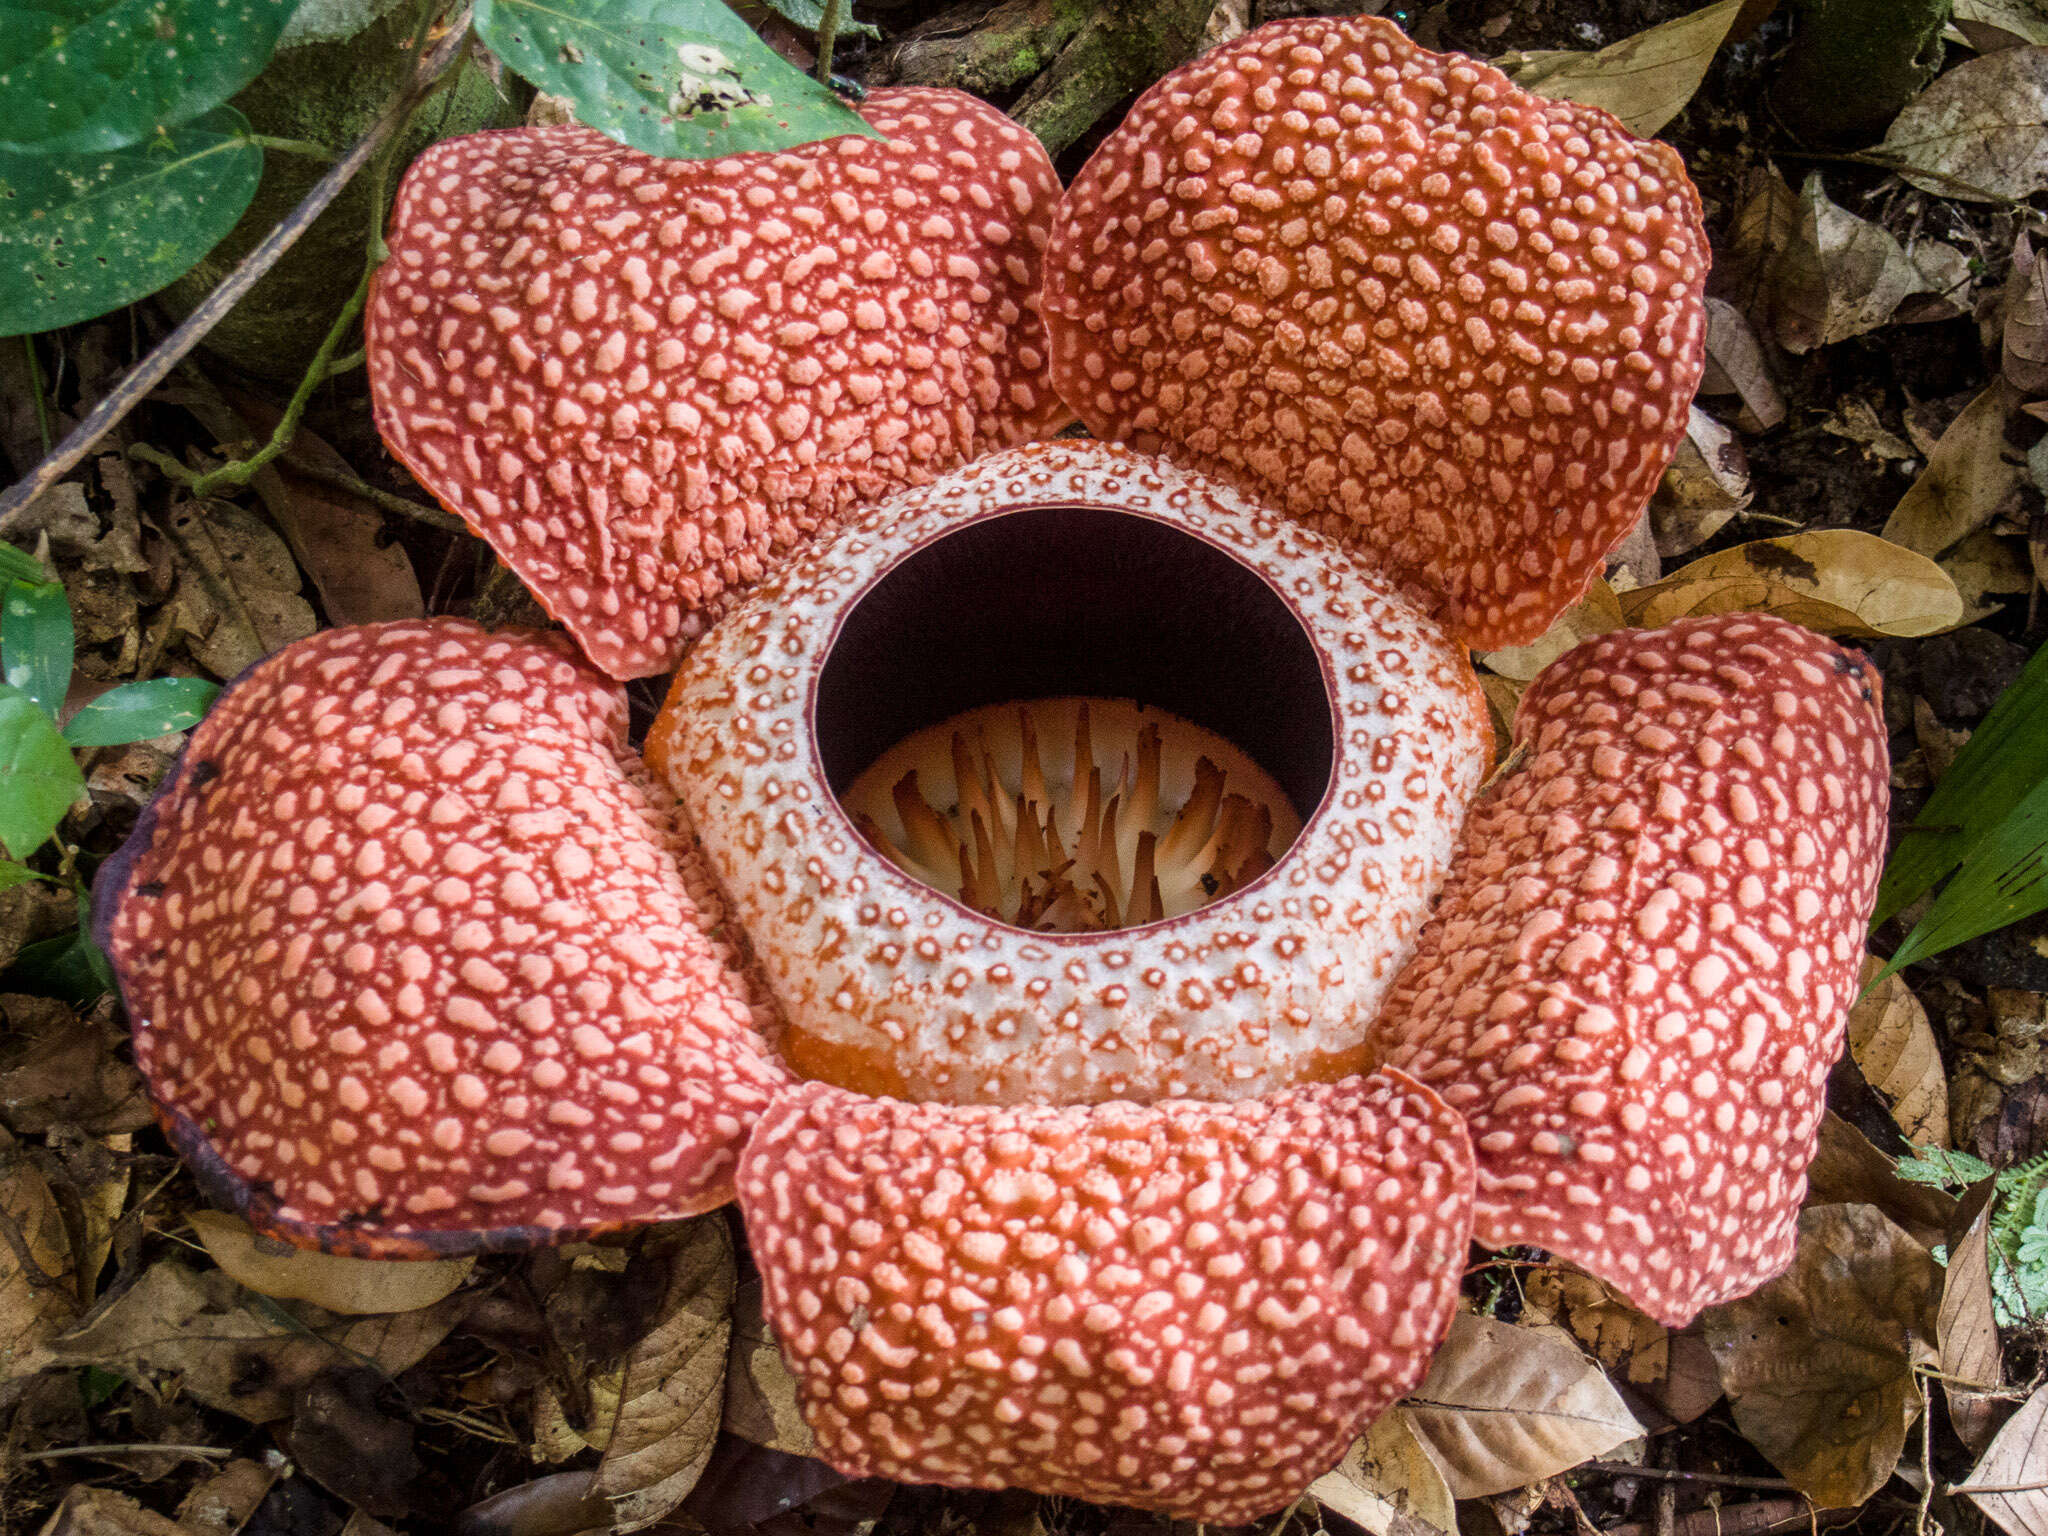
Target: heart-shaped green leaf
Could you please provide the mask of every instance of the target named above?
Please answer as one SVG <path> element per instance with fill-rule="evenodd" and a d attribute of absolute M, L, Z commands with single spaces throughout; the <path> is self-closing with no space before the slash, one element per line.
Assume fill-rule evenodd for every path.
<path fill-rule="evenodd" d="M 296 0 L 11 0 L 0 8 L 0 149 L 90 153 L 143 143 L 163 127 L 188 121 L 227 100 L 263 70 L 292 11 Z"/>
<path fill-rule="evenodd" d="M 74 663 L 74 628 L 66 590 L 59 581 L 9 581 L 0 600 L 0 660 L 6 683 L 25 692 L 54 720 L 65 697 Z"/>
<path fill-rule="evenodd" d="M 727 8 L 713 0 L 477 0 L 474 16 L 478 33 L 504 62 L 543 89 L 570 98 L 580 121 L 648 154 L 672 158 L 708 158 L 746 151 L 778 150 L 845 134 L 875 135 L 862 119 L 827 89 L 782 60 Z"/>
<path fill-rule="evenodd" d="M 0 285 L 0 336 L 36 332 L 94 317 L 151 293 L 186 271 L 229 231 L 252 198 L 262 171 L 262 151 L 250 140 L 247 122 L 236 109 L 221 106 L 195 122 L 173 128 L 145 145 L 93 154 L 34 154 L 0 151 L 0 270 L 11 274 Z"/>
<path fill-rule="evenodd" d="M 85 786 L 71 749 L 50 718 L 23 690 L 0 684 L 0 843 L 11 858 L 23 859 L 51 836 L 62 817 Z"/>

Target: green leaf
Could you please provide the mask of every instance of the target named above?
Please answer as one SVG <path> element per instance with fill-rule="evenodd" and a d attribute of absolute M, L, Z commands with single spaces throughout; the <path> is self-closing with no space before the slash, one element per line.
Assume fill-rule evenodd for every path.
<path fill-rule="evenodd" d="M 799 29 L 815 36 L 821 27 L 825 7 L 821 0 L 761 0 L 758 9 L 772 12 Z M 842 7 L 842 14 L 836 35 L 840 39 L 855 37 L 872 40 L 881 38 L 880 29 L 871 24 L 854 20 L 851 15 L 851 4 Z M 743 0 L 734 8 L 750 22 L 753 18 L 753 10 Z"/>
<path fill-rule="evenodd" d="M 0 861 L 0 891 L 8 890 L 35 880 L 51 878 L 23 865 L 12 861 Z"/>
<path fill-rule="evenodd" d="M 85 784 L 70 749 L 47 714 L 24 691 L 0 684 L 0 843 L 11 858 L 22 859 L 48 839 Z"/>
<path fill-rule="evenodd" d="M 0 8 L 0 149 L 49 153 L 92 153 L 140 144 L 164 127 L 186 122 L 227 100 L 261 72 L 293 10 L 295 0 L 10 0 Z"/>
<path fill-rule="evenodd" d="M 121 685 L 87 703 L 64 725 L 63 734 L 73 747 L 98 747 L 124 744 L 187 729 L 201 719 L 220 691 L 218 685 L 197 677 L 164 677 Z"/>
<path fill-rule="evenodd" d="M 25 946 L 0 981 L 6 990 L 58 997 L 83 1007 L 115 989 L 116 981 L 108 961 L 90 935 L 90 903 L 83 894 L 79 898 L 79 927 L 77 931 Z"/>
<path fill-rule="evenodd" d="M 16 546 L 0 541 L 0 583 L 17 580 L 39 583 L 50 579 L 41 562 Z"/>
<path fill-rule="evenodd" d="M 2048 778 L 2048 646 L 2036 651 L 2012 686 L 2002 696 L 1959 753 L 1894 852 L 1880 885 L 1872 927 L 1898 913 L 1965 861 L 1992 830 L 2006 820 L 2023 797 Z"/>
<path fill-rule="evenodd" d="M 1969 854 L 1960 869 L 1886 963 L 1885 975 L 2048 908 L 2048 778 L 2043 778 Z"/>
<path fill-rule="evenodd" d="M 1927 1146 L 1899 1160 L 1896 1170 L 1900 1178 L 1908 1182 L 1946 1187 L 1963 1187 L 1991 1175 L 1995 1170 L 1972 1154 Z"/>
<path fill-rule="evenodd" d="M 8 583 L 0 600 L 0 665 L 4 665 L 4 682 L 23 691 L 55 721 L 68 687 L 74 663 L 74 631 L 70 607 L 64 586 L 56 581 L 32 582 L 17 580 Z"/>
<path fill-rule="evenodd" d="M 538 86 L 571 99 L 579 120 L 643 152 L 670 158 L 707 158 L 745 151 L 778 150 L 845 134 L 878 135 L 831 92 L 777 56 L 727 8 L 713 0 L 475 0 L 475 30 L 503 61 Z"/>
<path fill-rule="evenodd" d="M 28 154 L 0 151 L 0 272 L 0 336 L 38 332 L 103 314 L 155 291 L 190 268 L 230 230 L 252 198 L 262 171 L 262 152 L 249 138 L 248 123 L 235 108 L 221 106 L 198 121 L 171 129 L 147 145 L 96 154 Z"/>
<path fill-rule="evenodd" d="M 397 8 L 404 0 L 301 0 L 279 39 L 279 47 L 287 49 L 312 43 L 342 41 L 359 34 L 374 22 Z"/>

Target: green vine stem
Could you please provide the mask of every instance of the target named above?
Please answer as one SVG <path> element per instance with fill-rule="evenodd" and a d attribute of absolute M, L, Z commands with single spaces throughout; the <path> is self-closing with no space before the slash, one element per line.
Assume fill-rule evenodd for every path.
<path fill-rule="evenodd" d="M 246 141 L 264 149 L 322 160 L 331 164 L 340 157 L 328 147 L 312 141 L 277 137 L 253 133 L 246 136 Z"/>
<path fill-rule="evenodd" d="M 229 461 L 208 472 L 196 475 L 166 456 L 154 455 L 145 459 L 184 485 L 195 498 L 204 498 L 228 487 L 246 486 L 256 473 L 281 455 L 294 437 L 315 389 L 330 376 L 330 361 L 364 306 L 373 270 L 366 267 L 357 285 L 335 319 L 267 442 L 249 457 Z"/>
<path fill-rule="evenodd" d="M 835 40 L 843 17 L 844 0 L 824 0 L 823 12 L 817 32 L 817 58 L 815 76 L 820 84 L 830 88 L 832 83 L 832 66 Z"/>

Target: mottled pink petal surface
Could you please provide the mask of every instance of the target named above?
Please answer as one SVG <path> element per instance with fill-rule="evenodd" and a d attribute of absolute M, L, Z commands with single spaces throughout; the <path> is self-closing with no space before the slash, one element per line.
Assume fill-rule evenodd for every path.
<path fill-rule="evenodd" d="M 626 746 L 623 694 L 555 637 L 489 633 L 464 622 L 435 620 L 326 631 L 279 652 L 232 687 L 202 724 L 130 842 L 101 875 L 98 924 L 134 1025 L 137 1058 L 172 1136 L 216 1193 L 268 1230 L 337 1250 L 396 1255 L 524 1246 L 598 1228 L 692 1214 L 729 1200 L 739 1146 L 785 1074 L 754 1023 L 749 987 L 706 931 L 724 915 L 661 790 Z"/>
<path fill-rule="evenodd" d="M 1466 1244 L 1472 1171 L 1461 1119 L 1401 1074 L 1381 1072 L 1231 1105 L 1184 1100 L 1052 1109 L 907 1104 L 810 1083 L 777 1098 L 742 1158 L 738 1191 L 773 1321 L 824 1457 L 847 1473 L 974 1487 L 1018 1486 L 1234 1525 L 1284 1506 L 1337 1460 L 1362 1425 L 1414 1386 L 1451 1317 Z"/>
<path fill-rule="evenodd" d="M 497 550 L 604 672 L 624 678 L 668 670 L 723 596 L 846 510 L 990 450 L 1049 432 L 1071 416 L 1047 386 L 1038 265 L 1060 186 L 1038 140 L 990 107 L 958 91 L 877 89 L 859 110 L 887 141 L 847 136 L 785 152 L 693 161 L 652 158 L 578 126 L 472 134 L 431 145 L 407 172 L 391 216 L 391 259 L 380 268 L 365 316 L 370 376 L 378 426 L 394 455 Z"/>
<path fill-rule="evenodd" d="M 1888 760 L 1875 671 L 1860 655 L 1782 620 L 1747 613 L 1608 635 L 1579 647 L 1537 678 L 1515 721 L 1520 762 L 1472 810 L 1450 881 L 1376 1028 L 1388 1061 L 1430 1084 L 1468 1118 L 1479 1157 L 1478 1240 L 1541 1245 L 1595 1273 L 1660 1321 L 1682 1325 L 1704 1306 L 1746 1293 L 1789 1263 L 1828 1070 L 1840 1052 L 1884 848 Z"/>
<path fill-rule="evenodd" d="M 1699 199 L 1675 150 L 1633 137 L 1603 110 L 1533 96 L 1477 60 L 1419 49 L 1389 20 L 1367 17 L 1279 21 L 1210 52 L 1153 86 L 1091 160 L 1062 202 L 1045 265 L 1053 383 L 1095 434 L 1165 452 L 1252 489 L 1362 552 L 1365 562 L 1434 596 L 1445 628 L 1479 649 L 1532 641 L 1584 591 L 1606 552 L 1634 525 L 1680 437 L 1704 358 L 1703 286 L 1709 263 Z"/>

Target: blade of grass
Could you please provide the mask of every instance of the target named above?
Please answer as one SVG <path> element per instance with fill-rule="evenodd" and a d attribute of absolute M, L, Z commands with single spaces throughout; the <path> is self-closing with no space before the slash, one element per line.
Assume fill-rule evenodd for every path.
<path fill-rule="evenodd" d="M 1981 842 L 1886 964 L 1883 975 L 2048 908 L 2048 779 L 2042 779 Z"/>

